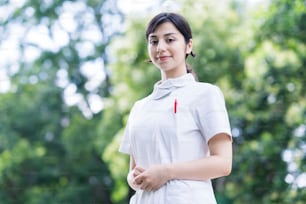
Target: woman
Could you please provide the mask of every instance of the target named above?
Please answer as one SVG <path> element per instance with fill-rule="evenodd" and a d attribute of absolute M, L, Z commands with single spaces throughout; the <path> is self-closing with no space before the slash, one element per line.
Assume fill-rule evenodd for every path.
<path fill-rule="evenodd" d="M 229 175 L 231 171 L 232 159 L 232 143 L 230 126 L 223 96 L 219 88 L 213 85 L 206 83 L 197 82 L 186 63 L 186 58 L 190 55 L 194 56 L 192 49 L 192 35 L 189 25 L 181 15 L 173 13 L 160 13 L 151 20 L 146 31 L 147 44 L 150 60 L 161 72 L 161 80 L 155 84 L 153 92 L 148 96 L 136 102 L 131 111 L 123 140 L 120 146 L 119 151 L 130 155 L 130 171 L 128 175 L 128 183 L 136 192 L 129 203 L 139 204 L 215 204 L 216 202 L 211 183 L 211 179 Z"/>

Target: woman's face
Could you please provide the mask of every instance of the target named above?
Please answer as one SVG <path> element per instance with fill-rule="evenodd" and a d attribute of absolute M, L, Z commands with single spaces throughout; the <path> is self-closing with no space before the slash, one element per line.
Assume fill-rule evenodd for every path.
<path fill-rule="evenodd" d="M 190 39 L 190 42 L 186 45 L 184 37 L 171 22 L 165 22 L 158 26 L 153 33 L 150 34 L 148 38 L 148 49 L 150 58 L 154 65 L 158 67 L 163 73 L 166 78 L 171 78 L 178 77 L 186 73 L 186 64 L 185 60 L 186 54 L 191 52 L 192 48 L 192 39 Z"/>

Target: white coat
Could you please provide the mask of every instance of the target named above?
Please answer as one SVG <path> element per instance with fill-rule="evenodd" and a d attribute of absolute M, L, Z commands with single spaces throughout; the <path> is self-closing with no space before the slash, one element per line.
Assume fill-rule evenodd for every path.
<path fill-rule="evenodd" d="M 152 94 L 136 102 L 131 111 L 123 139 L 119 149 L 120 152 L 130 154 L 133 156 L 137 165 L 145 168 L 155 164 L 160 164 L 180 162 L 200 159 L 209 155 L 208 141 L 214 136 L 219 133 L 225 133 L 231 136 L 231 130 L 223 95 L 218 87 L 207 83 L 196 82 L 191 73 L 180 77 L 166 80 L 156 83 Z M 148 192 L 138 189 L 135 194 L 131 199 L 130 204 L 215 204 L 216 202 L 211 182 L 210 180 L 197 181 L 191 180 L 171 180 L 155 192 Z"/>

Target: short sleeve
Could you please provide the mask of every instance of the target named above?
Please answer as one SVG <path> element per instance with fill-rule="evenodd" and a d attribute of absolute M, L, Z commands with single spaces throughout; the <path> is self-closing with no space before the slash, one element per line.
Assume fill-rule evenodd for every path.
<path fill-rule="evenodd" d="M 207 143 L 211 138 L 217 134 L 221 133 L 225 133 L 231 137 L 231 131 L 229 119 L 227 111 L 223 94 L 217 86 L 212 85 L 207 87 L 208 90 L 205 93 L 197 109 L 198 119 L 199 117 L 200 130 L 205 139 Z"/>
<path fill-rule="evenodd" d="M 125 128 L 124 134 L 120 145 L 119 148 L 119 152 L 127 154 L 130 154 L 131 150 L 130 145 L 129 128 L 129 122 L 128 122 Z"/>
<path fill-rule="evenodd" d="M 129 115 L 128 119 L 127 124 L 124 131 L 123 137 L 120 144 L 119 148 L 119 152 L 127 154 L 131 154 L 131 143 L 130 126 L 132 119 L 133 121 L 133 116 L 135 112 L 137 101 L 132 108 Z"/>

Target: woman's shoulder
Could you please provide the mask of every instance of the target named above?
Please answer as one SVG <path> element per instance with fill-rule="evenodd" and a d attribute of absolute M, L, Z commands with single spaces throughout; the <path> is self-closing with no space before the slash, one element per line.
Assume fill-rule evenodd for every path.
<path fill-rule="evenodd" d="M 212 84 L 213 83 L 201 82 L 197 82 L 195 83 L 194 83 L 192 87 L 189 88 L 193 89 L 197 89 L 195 90 L 199 93 L 205 94 L 203 93 L 208 93 L 221 92 L 221 90 L 218 85 Z"/>
<path fill-rule="evenodd" d="M 147 102 L 150 96 L 149 94 L 148 96 L 142 97 L 144 98 L 137 99 L 134 103 L 133 107 L 131 108 L 135 109 L 139 107 L 140 106 L 141 106 Z"/>

